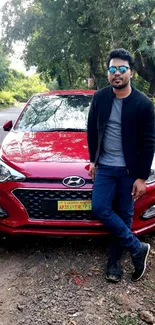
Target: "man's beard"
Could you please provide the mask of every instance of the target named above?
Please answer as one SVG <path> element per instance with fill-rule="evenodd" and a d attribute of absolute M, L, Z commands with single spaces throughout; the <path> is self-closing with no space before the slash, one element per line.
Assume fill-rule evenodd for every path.
<path fill-rule="evenodd" d="M 127 83 L 120 85 L 116 85 L 118 84 L 114 85 L 111 83 L 112 87 L 116 89 L 122 89 L 126 87 L 128 85 L 129 81 Z"/>

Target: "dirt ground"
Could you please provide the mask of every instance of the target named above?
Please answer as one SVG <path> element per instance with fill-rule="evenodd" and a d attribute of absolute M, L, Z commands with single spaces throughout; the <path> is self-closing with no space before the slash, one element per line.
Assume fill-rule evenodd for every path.
<path fill-rule="evenodd" d="M 151 249 L 145 278 L 134 284 L 131 280 L 132 265 L 129 254 L 124 254 L 122 261 L 124 272 L 122 281 L 118 284 L 107 283 L 105 279 L 105 274 L 107 259 L 107 249 L 109 239 L 101 238 L 68 238 L 32 237 L 0 238 L 0 325 L 78 325 L 122 325 L 155 324 L 155 233 L 140 239 L 151 244 Z"/>

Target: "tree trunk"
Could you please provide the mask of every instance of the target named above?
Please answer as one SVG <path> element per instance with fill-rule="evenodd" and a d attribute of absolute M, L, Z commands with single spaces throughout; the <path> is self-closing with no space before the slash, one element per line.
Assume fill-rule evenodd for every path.
<path fill-rule="evenodd" d="M 66 62 L 66 67 L 68 78 L 69 84 L 71 89 L 72 87 L 73 89 L 73 83 L 72 82 L 71 75 L 68 63 L 67 64 Z M 67 62 L 67 60 L 65 61 Z"/>
<path fill-rule="evenodd" d="M 94 61 L 91 57 L 89 60 L 89 78 L 92 78 L 94 81 L 94 89 L 97 89 L 97 86 L 95 72 Z"/>
<path fill-rule="evenodd" d="M 57 78 L 58 88 L 60 89 L 64 88 L 62 87 L 63 85 L 62 84 L 62 80 L 60 75 L 58 75 Z"/>
<path fill-rule="evenodd" d="M 89 74 L 89 78 L 93 78 L 94 82 L 94 89 L 99 89 L 105 86 L 105 82 L 104 71 L 100 71 L 100 65 L 99 58 L 95 57 L 93 57 L 89 59 L 89 67 L 90 69 Z"/>

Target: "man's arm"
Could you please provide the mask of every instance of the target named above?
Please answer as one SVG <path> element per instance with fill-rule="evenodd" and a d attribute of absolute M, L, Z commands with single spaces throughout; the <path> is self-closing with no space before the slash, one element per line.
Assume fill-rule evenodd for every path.
<path fill-rule="evenodd" d="M 95 159 L 98 143 L 98 139 L 97 120 L 97 112 L 96 101 L 96 97 L 94 93 L 94 95 L 91 104 L 88 117 L 87 132 L 88 149 L 89 151 L 90 161 L 89 174 L 91 177 L 93 181 L 94 181 L 96 170 L 95 163 Z"/>
<path fill-rule="evenodd" d="M 143 112 L 141 117 L 142 119 L 141 127 L 143 128 L 143 136 L 141 140 L 141 145 L 139 155 L 138 173 L 137 178 L 145 180 L 149 177 L 152 162 L 154 154 L 155 148 L 155 123 L 154 106 L 151 102 L 151 100 Z"/>
<path fill-rule="evenodd" d="M 136 199 L 140 197 L 144 194 L 145 194 L 146 190 L 146 184 L 144 179 L 136 179 L 136 181 L 134 182 L 131 195 L 132 195 L 134 199 Z"/>
<path fill-rule="evenodd" d="M 96 99 L 96 95 L 94 94 L 91 104 L 88 116 L 87 131 L 88 151 L 89 149 L 90 162 L 94 163 L 95 162 L 95 158 L 98 145 L 98 138 L 97 121 L 97 112 Z"/>

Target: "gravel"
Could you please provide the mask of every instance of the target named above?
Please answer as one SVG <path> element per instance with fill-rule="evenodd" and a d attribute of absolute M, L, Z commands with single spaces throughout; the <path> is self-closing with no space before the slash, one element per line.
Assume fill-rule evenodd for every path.
<path fill-rule="evenodd" d="M 154 262 L 155 242 L 155 235 L 152 234 L 141 239 L 151 244 L 151 252 L 149 258 L 146 274 L 144 278 L 135 284 L 131 280 L 131 274 L 133 270 L 130 257 L 128 253 L 123 255 L 122 263 L 124 270 L 124 275 L 122 281 L 116 284 L 107 283 L 105 279 L 105 275 L 107 259 L 107 249 L 110 238 L 58 238 L 29 236 L 8 238 L 4 237 L 0 237 L 0 325 L 42 325 L 115 325 L 128 325 L 151 324 L 155 324 L 155 266 Z"/>

